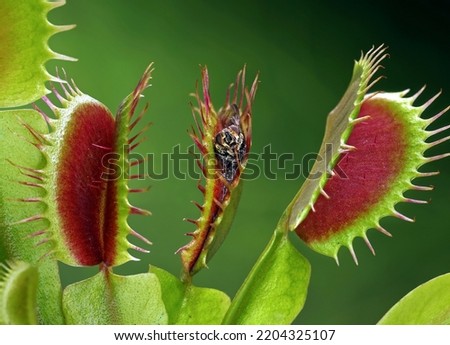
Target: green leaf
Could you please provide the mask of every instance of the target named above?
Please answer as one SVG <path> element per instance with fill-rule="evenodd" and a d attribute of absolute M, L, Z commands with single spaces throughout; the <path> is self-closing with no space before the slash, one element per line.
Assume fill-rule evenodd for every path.
<path fill-rule="evenodd" d="M 450 325 L 450 272 L 430 280 L 411 291 L 392 307 L 377 324 L 386 325 Z"/>
<path fill-rule="evenodd" d="M 33 144 L 36 140 L 27 128 L 29 126 L 39 133 L 48 133 L 48 128 L 39 113 L 33 110 L 11 110 L 0 112 L 0 146 L 5 149 L 0 150 L 0 242 L 7 260 L 21 260 L 38 266 L 40 281 L 37 292 L 39 322 L 47 324 L 63 324 L 63 318 L 61 304 L 61 295 L 62 291 L 59 278 L 57 263 L 45 256 L 52 251 L 52 244 L 44 230 L 48 227 L 48 220 L 39 218 L 47 208 L 45 204 L 38 201 L 46 196 L 45 190 L 36 185 L 37 180 L 31 170 L 39 171 L 46 166 L 46 160 L 43 154 Z M 25 221 L 32 219 L 35 221 Z"/>
<path fill-rule="evenodd" d="M 45 82 L 51 80 L 59 80 L 47 72 L 44 65 L 49 59 L 76 60 L 69 57 L 53 52 L 48 45 L 49 38 L 59 32 L 68 30 L 75 27 L 71 25 L 63 26 L 57 26 L 48 22 L 47 17 L 48 12 L 54 8 L 64 5 L 66 1 L 28 0 L 1 0 L 0 5 L 0 12 L 2 16 L 2 25 L 0 29 L 0 107 L 10 107 L 23 105 L 33 102 L 49 92 L 45 86 Z"/>
<path fill-rule="evenodd" d="M 129 276 L 120 276 L 107 271 L 101 271 L 92 278 L 68 286 L 63 292 L 63 309 L 68 324 L 158 324 L 167 324 L 168 318 L 161 295 L 161 289 L 158 279 L 154 274 L 148 273 Z"/>
<path fill-rule="evenodd" d="M 0 265 L 0 324 L 18 325 L 25 324 L 37 324 L 36 309 L 36 293 L 38 281 L 38 273 L 37 269 L 29 264 L 22 262 L 14 262 L 7 265 Z"/>
<path fill-rule="evenodd" d="M 309 262 L 303 257 L 291 243 L 284 232 L 277 229 L 268 245 L 254 266 L 233 300 L 230 308 L 224 320 L 223 324 L 290 324 L 301 311 L 306 299 L 311 270 Z"/>
<path fill-rule="evenodd" d="M 39 324 L 50 325 L 60 325 L 65 323 L 62 308 L 62 289 L 59 272 L 58 263 L 54 260 L 47 259 L 49 260 L 43 260 L 38 264 L 39 278 L 39 282 L 37 292 L 37 302 L 38 320 Z"/>
<path fill-rule="evenodd" d="M 174 276 L 166 271 L 151 265 L 150 271 L 158 276 L 161 285 L 163 300 L 169 316 L 169 324 L 190 325 L 216 325 L 221 323 L 226 312 L 230 305 L 230 299 L 226 294 L 218 290 L 207 288 L 196 287 L 188 283 L 184 283 Z"/>

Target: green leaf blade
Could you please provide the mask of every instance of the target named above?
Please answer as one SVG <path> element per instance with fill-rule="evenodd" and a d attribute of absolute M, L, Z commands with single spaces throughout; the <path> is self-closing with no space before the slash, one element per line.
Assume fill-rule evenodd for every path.
<path fill-rule="evenodd" d="M 271 241 L 255 265 L 233 300 L 230 308 L 224 320 L 223 324 L 254 324 L 258 325 L 269 324 L 290 324 L 301 311 L 306 299 L 311 269 L 309 262 L 295 248 L 281 231 L 275 231 Z"/>
<path fill-rule="evenodd" d="M 67 324 L 101 324 L 105 325 L 112 324 L 127 324 L 131 325 L 138 324 L 167 324 L 167 314 L 161 296 L 161 288 L 157 277 L 153 274 L 148 273 L 131 276 L 120 276 L 107 272 L 101 272 L 91 278 L 68 286 L 63 293 L 63 306 Z"/>
<path fill-rule="evenodd" d="M 450 272 L 430 280 L 411 291 L 392 307 L 377 324 L 382 325 L 450 325 Z"/>
<path fill-rule="evenodd" d="M 151 272 L 157 275 L 161 285 L 163 298 L 169 317 L 169 324 L 186 325 L 216 325 L 221 323 L 230 305 L 230 299 L 224 292 L 217 290 L 208 288 L 196 287 L 189 283 L 184 283 L 174 276 L 162 269 L 151 265 Z"/>

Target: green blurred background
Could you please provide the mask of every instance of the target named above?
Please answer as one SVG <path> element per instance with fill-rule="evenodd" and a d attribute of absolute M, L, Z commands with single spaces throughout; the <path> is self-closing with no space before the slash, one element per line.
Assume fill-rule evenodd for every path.
<path fill-rule="evenodd" d="M 83 91 L 98 99 L 115 111 L 121 101 L 133 88 L 149 62 L 155 61 L 153 86 L 145 92 L 151 104 L 147 118 L 156 124 L 148 132 L 149 141 L 137 151 L 159 154 L 170 152 L 177 143 L 184 149 L 192 144 L 185 130 L 193 123 L 188 96 L 199 77 L 199 64 L 207 64 L 210 72 L 212 98 L 217 107 L 223 103 L 225 89 L 246 62 L 250 78 L 260 71 L 261 82 L 254 107 L 253 152 L 260 152 L 269 142 L 276 153 L 292 152 L 299 161 L 304 154 L 317 151 L 321 143 L 326 116 L 343 94 L 351 75 L 354 60 L 373 45 L 388 44 L 391 58 L 384 62 L 386 79 L 377 84 L 377 90 L 396 91 L 410 88 L 415 91 L 425 84 L 429 86 L 419 100 L 423 102 L 442 88 L 444 93 L 426 113 L 430 116 L 450 104 L 450 10 L 447 1 L 408 1 L 401 7 L 401 2 L 387 1 L 164 1 L 124 0 L 67 0 L 67 5 L 52 12 L 49 18 L 56 24 L 77 24 L 77 29 L 52 37 L 51 46 L 55 51 L 77 57 L 78 63 L 49 61 L 48 67 L 63 66 Z M 370 229 L 369 236 L 378 254 L 374 258 L 361 240 L 354 241 L 360 264 L 357 268 L 346 249 L 340 252 L 340 267 L 331 259 L 315 253 L 293 236 L 292 240 L 312 264 L 312 275 L 307 302 L 296 324 L 374 324 L 401 297 L 416 286 L 436 276 L 450 271 L 449 231 L 450 167 L 449 159 L 432 164 L 427 170 L 440 170 L 441 174 L 421 183 L 436 185 L 436 191 L 422 195 L 410 194 L 432 200 L 430 206 L 402 205 L 398 208 L 409 216 L 417 218 L 412 225 L 392 218 L 381 222 L 395 236 L 390 239 Z M 195 284 L 221 289 L 233 296 L 268 241 L 280 215 L 300 186 L 304 178 L 288 182 L 280 174 L 278 180 L 269 180 L 263 176 L 246 184 L 234 226 L 227 240 L 207 268 L 195 277 Z M 122 273 L 144 272 L 150 262 L 177 275 L 181 269 L 179 257 L 173 253 L 189 239 L 182 234 L 193 230 L 193 225 L 182 221 L 184 217 L 197 218 L 198 212 L 189 200 L 202 201 L 194 180 L 179 180 L 172 177 L 164 181 L 145 181 L 153 186 L 151 192 L 142 197 L 134 198 L 135 203 L 153 211 L 153 217 L 131 217 L 130 224 L 154 242 L 149 255 L 138 255 L 143 261 L 125 265 L 116 270 Z M 65 284 L 93 274 L 91 269 L 80 269 L 63 266 Z M 435 149 L 433 153 L 450 151 L 449 143 Z M 437 125 L 450 122 L 448 113 Z"/>

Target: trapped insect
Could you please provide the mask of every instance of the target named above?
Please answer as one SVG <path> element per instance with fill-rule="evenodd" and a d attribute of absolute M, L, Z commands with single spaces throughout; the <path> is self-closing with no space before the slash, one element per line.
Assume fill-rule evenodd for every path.
<path fill-rule="evenodd" d="M 218 161 L 223 176 L 230 184 L 235 179 L 240 165 L 244 157 L 246 146 L 245 138 L 241 130 L 240 123 L 240 117 L 239 110 L 236 104 L 232 104 L 233 113 L 229 120 L 229 124 L 218 133 L 215 138 L 214 149 L 216 158 Z"/>

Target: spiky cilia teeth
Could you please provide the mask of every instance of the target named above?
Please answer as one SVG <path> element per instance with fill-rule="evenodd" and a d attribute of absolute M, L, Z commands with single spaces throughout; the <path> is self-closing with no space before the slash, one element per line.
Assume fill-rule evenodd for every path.
<path fill-rule="evenodd" d="M 62 105 L 58 106 L 45 95 L 42 100 L 51 112 L 51 116 L 36 105 L 35 109 L 48 125 L 50 133 L 42 134 L 26 123 L 22 123 L 32 138 L 32 144 L 41 151 L 46 162 L 44 168 L 37 169 L 10 162 L 28 179 L 18 182 L 23 185 L 45 190 L 44 195 L 23 197 L 17 200 L 26 203 L 40 203 L 44 205 L 42 212 L 14 222 L 8 225 L 15 226 L 40 221 L 48 222 L 48 226 L 29 234 L 27 238 L 45 236 L 38 241 L 37 246 L 52 243 L 47 253 L 70 265 L 91 265 L 114 266 L 134 259 L 126 249 L 133 249 L 145 253 L 149 251 L 130 243 L 127 239 L 127 235 L 132 235 L 147 244 L 152 243 L 129 227 L 127 220 L 128 214 L 150 215 L 149 211 L 130 205 L 128 201 L 128 194 L 146 192 L 149 188 L 129 188 L 124 174 L 119 174 L 109 160 L 111 154 L 120 161 L 124 173 L 129 167 L 142 163 L 130 164 L 127 157 L 140 141 L 139 138 L 146 130 L 141 130 L 129 139 L 131 128 L 138 123 L 147 107 L 140 113 L 137 119 L 133 119 L 137 104 L 150 79 L 151 65 L 145 72 L 134 92 L 124 100 L 116 117 L 111 114 L 108 109 L 99 102 L 81 92 L 73 81 L 59 83 L 62 93 L 52 85 L 54 96 Z M 66 80 L 68 75 L 63 71 Z M 112 169 L 114 176 L 109 173 Z"/>
<path fill-rule="evenodd" d="M 394 208 L 397 203 L 404 202 L 419 204 L 427 204 L 426 200 L 405 197 L 407 190 L 430 191 L 434 187 L 414 184 L 412 181 L 417 178 L 434 176 L 439 172 L 419 172 L 419 168 L 427 163 L 449 157 L 450 152 L 428 157 L 424 155 L 427 150 L 449 140 L 449 135 L 427 143 L 428 138 L 449 129 L 447 125 L 429 132 L 425 129 L 445 113 L 450 107 L 427 119 L 420 118 L 423 113 L 439 95 L 439 93 L 420 106 L 412 106 L 414 102 L 423 90 L 408 98 L 405 93 L 386 93 L 380 92 L 375 95 L 367 95 L 363 103 L 358 117 L 362 118 L 369 114 L 371 119 L 355 125 L 346 143 L 357 148 L 346 153 L 345 159 L 338 162 L 341 170 L 345 172 L 346 180 L 337 175 L 330 178 L 314 205 L 315 212 L 310 212 L 303 222 L 296 229 L 297 234 L 309 245 L 318 252 L 335 258 L 338 263 L 337 255 L 340 247 L 344 246 L 348 248 L 355 262 L 358 263 L 352 244 L 354 237 L 360 237 L 365 240 L 370 250 L 375 253 L 367 237 L 367 230 L 373 228 L 386 235 L 391 236 L 379 223 L 380 218 L 392 216 L 408 222 L 414 222 L 414 218 L 404 215 Z"/>

